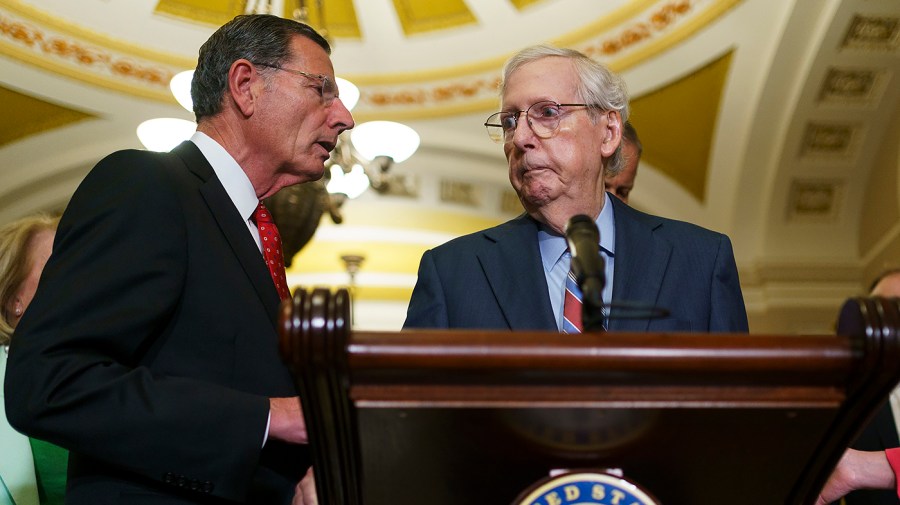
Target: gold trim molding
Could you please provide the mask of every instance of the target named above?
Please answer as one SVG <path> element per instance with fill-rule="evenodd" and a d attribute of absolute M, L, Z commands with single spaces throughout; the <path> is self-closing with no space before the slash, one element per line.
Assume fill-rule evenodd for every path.
<path fill-rule="evenodd" d="M 193 65 L 193 61 L 177 55 L 155 52 L 95 33 L 41 11 L 18 0 L 0 0 L 0 53 L 44 69 L 95 85 L 165 102 L 174 102 L 166 86 L 172 75 Z M 620 72 L 665 51 L 713 22 L 743 0 L 634 0 L 604 15 L 584 27 L 551 42 L 557 45 L 576 48 Z M 487 59 L 467 65 L 418 72 L 346 76 L 360 87 L 361 96 L 354 114 L 362 121 L 373 118 L 409 119 L 466 113 L 489 109 L 497 104 L 497 87 L 504 57 Z"/>
<path fill-rule="evenodd" d="M 167 86 L 174 74 L 182 69 L 161 62 L 161 54 L 143 51 L 143 56 L 133 52 L 126 52 L 117 48 L 129 49 L 126 44 L 97 37 L 84 37 L 84 31 L 21 4 L 7 1 L 0 3 L 0 53 L 45 70 L 97 86 L 141 97 L 167 102 L 175 102 Z"/>
<path fill-rule="evenodd" d="M 591 25 L 564 38 L 552 41 L 555 45 L 575 48 L 619 72 L 634 66 L 667 50 L 716 20 L 743 0 L 644 0 L 631 3 L 603 17 Z M 497 93 L 503 61 L 495 60 L 489 65 L 482 63 L 431 72 L 409 73 L 390 76 L 347 76 L 360 86 L 361 96 L 353 115 L 361 121 L 377 118 L 410 119 L 475 112 L 496 106 L 498 99 Z"/>

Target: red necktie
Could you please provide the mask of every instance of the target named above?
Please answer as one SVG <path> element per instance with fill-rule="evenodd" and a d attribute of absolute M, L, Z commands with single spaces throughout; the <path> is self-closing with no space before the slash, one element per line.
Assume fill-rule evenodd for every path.
<path fill-rule="evenodd" d="M 290 299 L 290 292 L 287 284 L 283 256 L 281 238 L 270 213 L 261 201 L 254 212 L 252 218 L 258 228 L 263 256 L 281 300 Z"/>

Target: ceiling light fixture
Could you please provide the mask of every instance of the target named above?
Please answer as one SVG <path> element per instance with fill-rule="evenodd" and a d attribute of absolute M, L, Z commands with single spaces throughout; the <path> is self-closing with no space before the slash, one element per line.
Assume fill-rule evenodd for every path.
<path fill-rule="evenodd" d="M 183 141 L 191 137 L 196 129 L 196 123 L 183 119 L 162 117 L 147 120 L 139 124 L 136 130 L 137 136 L 146 149 L 153 151 L 164 152 L 168 152 Z"/>

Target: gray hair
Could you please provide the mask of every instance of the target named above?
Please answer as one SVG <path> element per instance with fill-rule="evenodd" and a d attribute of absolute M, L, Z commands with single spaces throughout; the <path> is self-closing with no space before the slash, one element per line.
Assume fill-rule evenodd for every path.
<path fill-rule="evenodd" d="M 200 48 L 198 63 L 192 80 L 191 91 L 194 112 L 197 122 L 206 117 L 213 116 L 221 112 L 223 96 L 228 89 L 228 75 L 231 65 L 239 59 L 245 59 L 255 64 L 270 66 L 278 66 L 291 57 L 290 44 L 295 35 L 306 37 L 320 46 L 330 55 L 331 50 L 328 42 L 310 26 L 296 21 L 266 14 L 253 14 L 249 15 L 239 15 L 218 29 Z"/>
<path fill-rule="evenodd" d="M 500 87 L 501 97 L 505 92 L 507 83 L 512 74 L 524 65 L 548 57 L 560 57 L 569 59 L 573 63 L 579 82 L 577 88 L 579 99 L 584 103 L 593 105 L 591 118 L 596 121 L 597 115 L 596 111 L 615 111 L 619 113 L 623 127 L 629 116 L 629 107 L 627 90 L 624 80 L 605 66 L 576 50 L 542 45 L 527 47 L 511 57 L 504 65 Z M 620 145 L 610 158 L 606 171 L 606 175 L 616 175 L 624 165 L 624 159 Z"/>

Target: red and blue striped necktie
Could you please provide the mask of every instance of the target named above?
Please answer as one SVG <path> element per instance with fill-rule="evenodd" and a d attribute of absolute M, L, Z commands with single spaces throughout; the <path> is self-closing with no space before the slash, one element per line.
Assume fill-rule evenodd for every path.
<path fill-rule="evenodd" d="M 574 273 L 570 269 L 566 278 L 565 287 L 565 295 L 563 311 L 563 317 L 562 332 L 567 333 L 581 333 L 584 331 L 582 315 L 583 307 L 582 294 L 576 281 Z M 606 331 L 608 313 L 607 306 L 602 306 L 601 311 L 603 316 L 602 329 Z"/>
<path fill-rule="evenodd" d="M 570 269 L 566 278 L 565 287 L 565 293 L 562 331 L 565 333 L 583 333 L 582 311 L 583 305 L 581 292 L 577 285 L 574 274 Z"/>

